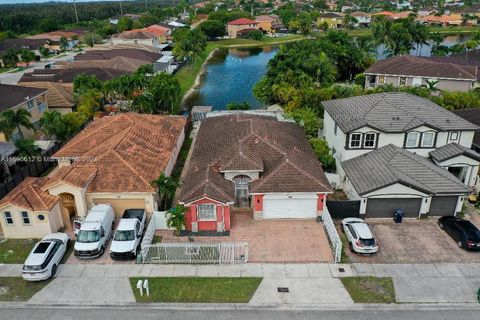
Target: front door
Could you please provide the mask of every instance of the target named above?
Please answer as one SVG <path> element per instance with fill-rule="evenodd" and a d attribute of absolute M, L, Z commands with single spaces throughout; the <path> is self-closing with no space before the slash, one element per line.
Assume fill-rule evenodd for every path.
<path fill-rule="evenodd" d="M 249 200 L 248 183 L 246 184 L 238 184 L 238 182 L 235 186 L 235 195 L 236 207 L 241 207 L 239 208 L 245 207 L 249 207 Z"/>

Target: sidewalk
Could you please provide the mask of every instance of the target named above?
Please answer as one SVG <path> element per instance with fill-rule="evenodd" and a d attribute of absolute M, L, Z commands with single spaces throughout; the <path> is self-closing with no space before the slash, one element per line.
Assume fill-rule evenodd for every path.
<path fill-rule="evenodd" d="M 354 305 L 352 300 L 340 281 L 339 277 L 360 276 L 393 277 L 397 302 L 402 303 L 477 303 L 476 293 L 480 285 L 480 264 L 322 264 L 255 264 L 233 265 L 147 265 L 61 265 L 58 270 L 56 279 L 31 299 L 29 303 L 134 303 L 134 297 L 127 277 L 187 277 L 191 276 L 208 277 L 264 277 L 263 281 L 249 304 L 253 306 L 308 305 Z M 21 265 L 0 265 L 0 277 L 21 276 Z M 279 293 L 277 287 L 289 287 L 289 293 Z"/>

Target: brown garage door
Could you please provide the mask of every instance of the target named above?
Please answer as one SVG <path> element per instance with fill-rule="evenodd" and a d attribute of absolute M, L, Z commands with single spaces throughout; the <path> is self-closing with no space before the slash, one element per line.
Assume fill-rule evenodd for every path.
<path fill-rule="evenodd" d="M 437 197 L 432 197 L 432 199 L 430 207 L 429 216 L 450 216 L 455 214 L 456 205 L 457 205 L 458 196 L 435 196 Z"/>
<path fill-rule="evenodd" d="M 115 214 L 117 218 L 121 218 L 125 209 L 140 208 L 146 209 L 145 199 L 100 199 L 97 198 L 92 200 L 97 204 L 111 204 L 114 210 Z"/>
<path fill-rule="evenodd" d="M 381 198 L 373 199 L 367 199 L 366 218 L 393 218 L 394 213 L 395 209 L 400 209 L 404 210 L 404 217 L 418 217 L 419 215 L 421 203 L 422 199 L 418 198 Z"/>

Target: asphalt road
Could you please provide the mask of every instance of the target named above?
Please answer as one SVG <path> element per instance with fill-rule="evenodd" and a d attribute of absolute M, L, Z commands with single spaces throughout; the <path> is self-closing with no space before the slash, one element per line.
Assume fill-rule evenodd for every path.
<path fill-rule="evenodd" d="M 480 309 L 472 310 L 465 309 L 461 310 L 373 310 L 323 311 L 245 310 L 197 310 L 193 311 L 163 310 L 149 307 L 143 308 L 139 307 L 129 308 L 118 307 L 114 308 L 98 308 L 54 307 L 50 308 L 36 307 L 29 307 L 13 308 L 0 306 L 0 319 L 19 320 L 72 320 L 76 319 L 83 320 L 106 320 L 113 319 L 117 320 L 130 319 L 153 319 L 186 320 L 192 319 L 199 320 L 284 320 L 288 319 L 303 320 L 378 320 L 402 320 L 406 319 L 419 320 L 446 320 L 457 319 L 461 320 L 478 319 Z"/>

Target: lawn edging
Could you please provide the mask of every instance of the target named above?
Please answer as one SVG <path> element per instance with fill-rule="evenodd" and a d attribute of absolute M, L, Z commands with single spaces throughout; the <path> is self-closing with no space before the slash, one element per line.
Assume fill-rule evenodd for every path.
<path fill-rule="evenodd" d="M 367 304 L 374 303 L 396 303 L 395 289 L 394 288 L 393 279 L 389 277 L 357 276 L 355 277 L 342 277 L 340 279 L 345 288 L 355 303 L 363 303 Z"/>
<path fill-rule="evenodd" d="M 131 277 L 129 279 L 135 298 L 138 303 L 156 303 L 160 302 L 165 303 L 248 303 L 255 293 L 262 280 L 260 277 Z M 138 280 L 144 280 L 148 278 L 150 295 L 148 297 L 144 291 L 143 297 L 136 287 Z"/>

